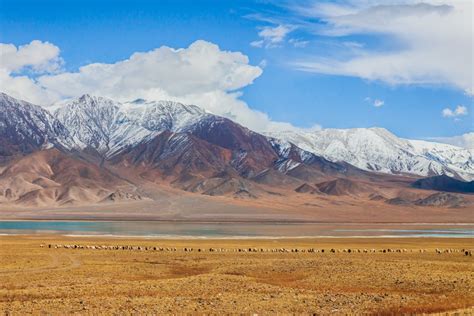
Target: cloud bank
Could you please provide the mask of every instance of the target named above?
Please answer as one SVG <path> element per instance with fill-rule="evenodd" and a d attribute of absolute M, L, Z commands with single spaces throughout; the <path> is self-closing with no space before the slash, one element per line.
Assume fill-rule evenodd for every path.
<path fill-rule="evenodd" d="M 428 140 L 445 143 L 465 148 L 474 150 L 474 132 L 470 132 L 459 136 L 449 137 L 442 137 L 432 138 Z"/>
<path fill-rule="evenodd" d="M 299 21 L 303 21 L 300 27 L 315 35 L 328 38 L 339 39 L 351 36 L 361 36 L 359 45 L 351 50 L 334 51 L 327 55 L 320 54 L 302 59 L 294 63 L 295 68 L 306 71 L 325 74 L 351 76 L 393 84 L 449 85 L 472 95 L 474 91 L 473 75 L 474 71 L 473 56 L 473 5 L 472 1 L 454 0 L 428 0 L 424 3 L 417 1 L 397 1 L 393 0 L 357 1 L 348 0 L 344 2 L 315 1 L 305 6 L 289 6 Z M 382 37 L 390 42 L 392 46 L 383 46 L 369 40 Z"/>
<path fill-rule="evenodd" d="M 222 51 L 217 45 L 199 39 L 186 48 L 176 49 L 164 46 L 147 52 L 136 52 L 127 59 L 112 63 L 93 63 L 79 68 L 77 72 L 59 72 L 62 63 L 59 47 L 47 42 L 34 41 L 27 45 L 16 47 L 10 44 L 0 44 L 0 86 L 4 93 L 38 104 L 47 105 L 59 100 L 76 97 L 86 93 L 107 97 L 120 101 L 125 101 L 141 98 L 152 100 L 169 100 L 198 105 L 215 114 L 228 117 L 252 129 L 259 131 L 287 129 L 295 128 L 290 124 L 272 121 L 267 114 L 251 109 L 241 98 L 241 89 L 249 85 L 262 74 L 262 69 L 249 63 L 248 57 L 239 52 Z M 20 73 L 31 69 L 36 75 Z"/>
<path fill-rule="evenodd" d="M 47 104 L 58 100 L 58 95 L 41 87 L 33 78 L 39 74 L 50 73 L 55 73 L 59 71 L 63 62 L 59 55 L 61 50 L 51 43 L 34 40 L 31 43 L 17 47 L 15 45 L 0 43 L 0 85 L 2 92 L 37 103 L 43 104 Z"/>

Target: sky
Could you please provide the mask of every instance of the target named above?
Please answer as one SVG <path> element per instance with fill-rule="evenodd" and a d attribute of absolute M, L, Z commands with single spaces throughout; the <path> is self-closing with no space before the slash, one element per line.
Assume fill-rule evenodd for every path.
<path fill-rule="evenodd" d="M 401 137 L 460 142 L 463 135 L 474 131 L 473 82 L 473 7 L 469 0 L 427 0 L 422 3 L 414 0 L 266 1 L 262 0 L 222 1 L 119 1 L 50 1 L 0 0 L 0 90 L 15 97 L 46 106 L 63 99 L 77 97 L 85 93 L 104 96 L 123 101 L 139 98 L 152 99 L 167 99 L 196 104 L 216 114 L 229 117 L 250 128 L 259 131 L 303 130 L 308 131 L 324 128 L 384 127 Z"/>

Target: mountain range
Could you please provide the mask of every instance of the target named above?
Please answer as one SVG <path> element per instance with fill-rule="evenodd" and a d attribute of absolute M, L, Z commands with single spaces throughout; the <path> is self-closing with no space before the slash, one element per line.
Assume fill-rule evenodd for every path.
<path fill-rule="evenodd" d="M 330 129 L 310 132 L 299 130 L 260 134 L 236 123 L 229 119 L 211 114 L 197 106 L 168 101 L 149 101 L 141 99 L 124 103 L 96 96 L 84 95 L 77 99 L 65 101 L 46 108 L 19 100 L 2 93 L 0 97 L 0 207 L 63 207 L 73 205 L 97 205 L 103 203 L 147 203 L 151 205 L 165 196 L 185 194 L 215 197 L 232 203 L 279 208 L 301 208 L 309 210 L 329 205 L 370 203 L 390 207 L 464 207 L 472 202 L 471 190 L 474 177 L 474 150 L 424 141 L 401 139 L 383 128 L 349 129 L 344 130 Z M 428 181 L 438 176 L 447 176 L 449 181 Z M 440 194 L 436 191 L 457 192 Z M 421 177 L 426 183 L 419 185 Z"/>
<path fill-rule="evenodd" d="M 474 150 L 451 145 L 419 140 L 411 140 L 399 138 L 384 128 L 355 128 L 353 129 L 326 129 L 319 131 L 306 132 L 302 131 L 291 131 L 266 133 L 270 136 L 291 142 L 303 149 L 332 161 L 344 161 L 364 170 L 393 174 L 401 174 L 425 176 L 445 175 L 468 181 L 474 180 Z"/>

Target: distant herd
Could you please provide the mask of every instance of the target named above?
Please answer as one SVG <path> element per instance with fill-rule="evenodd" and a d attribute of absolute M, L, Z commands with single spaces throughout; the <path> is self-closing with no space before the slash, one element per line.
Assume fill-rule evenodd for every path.
<path fill-rule="evenodd" d="M 411 252 L 424 253 L 431 252 L 434 250 L 422 249 L 395 249 L 391 248 L 379 249 L 353 249 L 349 248 L 345 249 L 337 249 L 333 248 L 329 249 L 301 248 L 256 248 L 252 247 L 248 248 L 198 248 L 186 247 L 182 248 L 170 247 L 146 246 L 118 245 L 89 245 L 67 244 L 41 244 L 40 247 L 56 249 L 60 248 L 69 249 L 80 249 L 103 250 L 118 250 L 141 251 L 175 252 L 183 252 L 187 253 L 194 252 L 228 252 L 251 253 L 336 253 L 406 253 Z M 435 248 L 434 253 L 441 254 L 461 253 L 467 256 L 473 256 L 474 250 L 466 249 L 441 249 Z"/>

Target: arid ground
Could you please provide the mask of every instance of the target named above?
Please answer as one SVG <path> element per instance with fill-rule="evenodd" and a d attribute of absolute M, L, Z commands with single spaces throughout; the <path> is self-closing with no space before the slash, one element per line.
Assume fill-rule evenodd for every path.
<path fill-rule="evenodd" d="M 459 311 L 461 315 L 474 313 L 474 257 L 457 251 L 448 254 L 447 250 L 474 249 L 474 239 L 400 238 L 319 239 L 229 240 L 172 240 L 89 238 L 35 235 L 31 236 L 1 236 L 0 241 L 0 309 L 4 314 L 23 315 L 28 313 L 39 314 L 90 314 L 241 313 L 250 314 L 299 313 L 336 314 L 359 313 L 385 314 L 396 313 L 431 313 Z M 92 246 L 134 246 L 136 250 L 110 249 L 90 249 Z M 84 249 L 67 249 L 64 245 L 84 246 Z M 307 252 L 312 248 L 319 252 Z"/>

